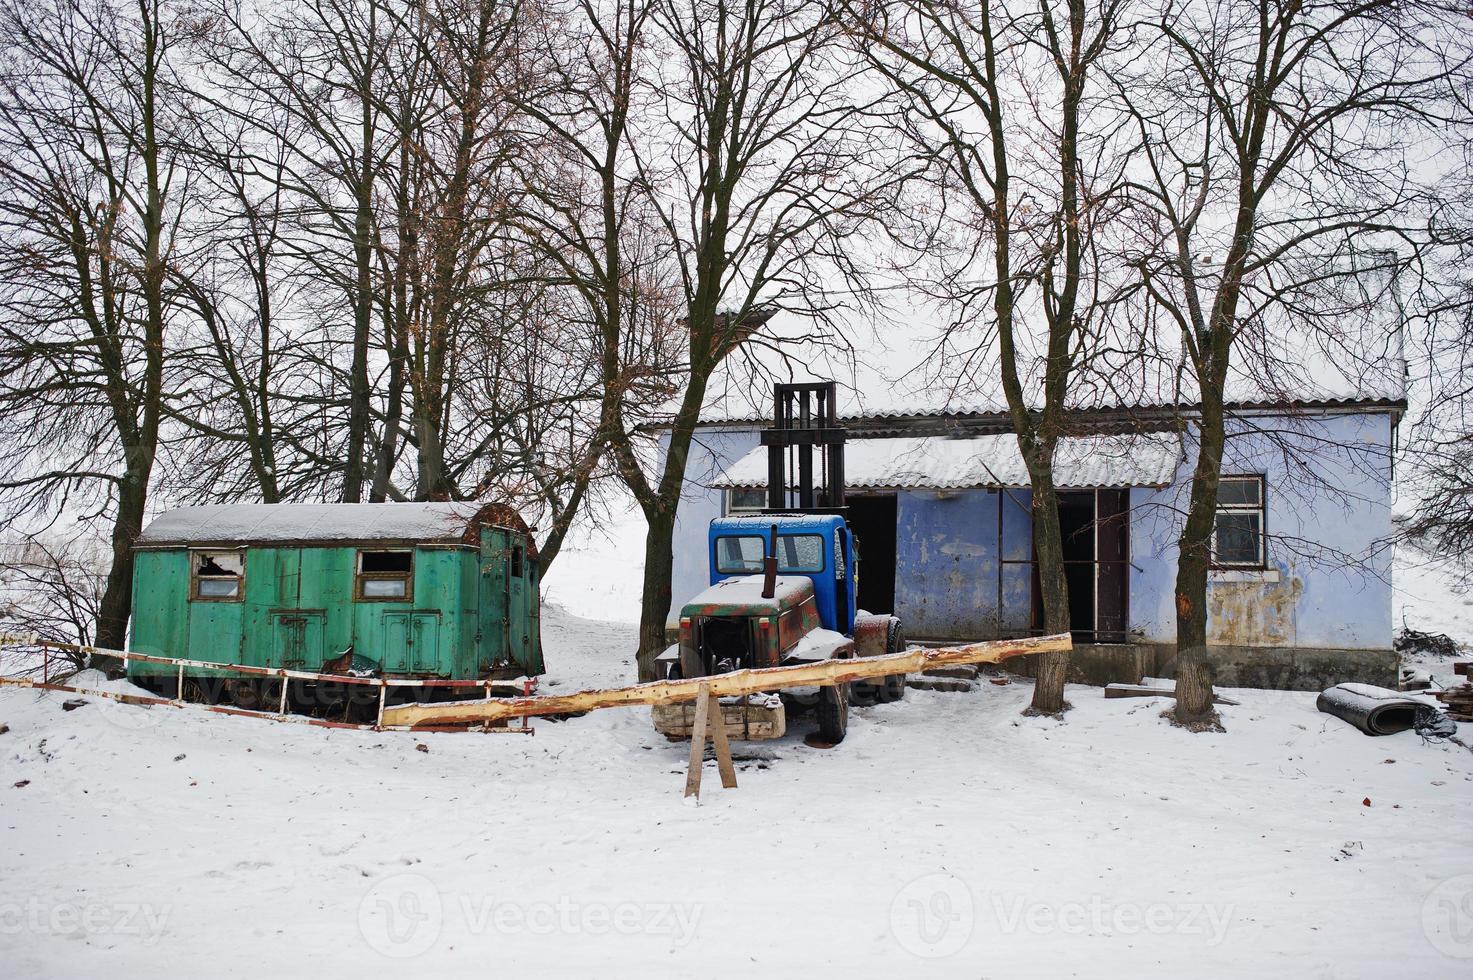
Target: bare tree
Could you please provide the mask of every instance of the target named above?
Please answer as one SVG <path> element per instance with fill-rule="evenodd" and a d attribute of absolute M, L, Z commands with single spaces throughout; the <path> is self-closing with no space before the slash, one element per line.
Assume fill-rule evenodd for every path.
<path fill-rule="evenodd" d="M 111 564 L 97 612 L 95 642 L 103 647 L 122 648 L 132 599 L 132 545 L 141 528 L 160 442 L 168 326 L 178 310 L 167 267 L 178 258 L 174 231 L 190 194 L 188 178 L 177 166 L 178 88 L 168 67 L 176 36 L 158 1 L 119 6 L 103 0 L 54 0 L 41 8 L 31 2 L 0 3 L 0 34 L 6 54 L 0 101 L 0 279 L 6 284 L 0 343 L 0 426 L 4 426 L 7 476 L 0 483 L 13 518 L 80 507 L 110 519 Z"/>
<path fill-rule="evenodd" d="M 1349 311 L 1335 296 L 1368 274 L 1389 282 L 1423 247 L 1417 232 L 1431 206 L 1427 188 L 1402 166 L 1444 103 L 1450 67 L 1441 48 L 1462 29 L 1461 15 L 1437 3 L 1263 0 L 1250 4 L 1213 0 L 1165 3 L 1147 20 L 1150 42 L 1121 77 L 1121 95 L 1138 127 L 1134 190 L 1144 209 L 1140 226 L 1151 231 L 1134 258 L 1143 284 L 1178 333 L 1190 395 L 1196 398 L 1197 459 L 1179 547 L 1176 593 L 1178 667 L 1175 718 L 1191 727 L 1216 725 L 1206 652 L 1207 584 L 1226 431 L 1226 402 L 1235 364 L 1249 350 L 1260 378 L 1269 370 L 1276 330 L 1285 326 L 1336 335 Z"/>
<path fill-rule="evenodd" d="M 1002 5 L 983 1 L 975 4 L 883 3 L 846 5 L 856 32 L 866 45 L 875 69 L 906 102 L 899 129 L 929 166 L 922 175 L 920 219 L 904 229 L 907 245 L 941 269 L 911 274 L 917 285 L 950 304 L 958 312 L 941 344 L 999 384 L 1030 476 L 1033 537 L 1045 632 L 1069 632 L 1071 618 L 1053 461 L 1079 373 L 1098 355 L 1101 324 L 1118 297 L 1101 259 L 1103 237 L 1119 207 L 1122 157 L 1112 143 L 1117 122 L 1101 108 L 1103 86 L 1094 77 L 1122 45 L 1124 2 Z M 1030 711 L 1050 714 L 1063 712 L 1067 654 L 1042 655 Z"/>
<path fill-rule="evenodd" d="M 252 129 L 227 115 L 206 111 L 195 114 L 192 165 L 198 175 L 202 194 L 190 232 L 200 241 L 194 267 L 174 270 L 182 302 L 195 312 L 193 331 L 176 337 L 167 413 L 180 429 L 168 461 L 170 490 L 186 499 L 226 501 L 255 496 L 268 503 L 318 491 L 319 464 L 309 446 L 301 446 L 285 394 L 291 387 L 292 337 L 278 326 L 277 315 L 284 307 L 289 313 L 292 283 L 286 267 L 282 176 L 285 152 L 280 146 L 258 149 L 253 160 L 240 149 L 255 135 Z M 258 173 L 259 161 L 274 161 L 264 174 Z"/>
<path fill-rule="evenodd" d="M 322 460 L 341 472 L 340 500 L 361 501 L 367 484 L 385 493 L 387 480 L 371 480 L 368 471 L 374 414 L 371 358 L 375 323 L 392 310 L 394 263 L 385 261 L 381 251 L 387 170 L 394 159 L 410 152 L 402 143 L 409 107 L 388 103 L 384 96 L 399 69 L 414 67 L 408 5 L 394 0 L 332 0 L 283 8 L 225 0 L 204 20 L 208 33 L 212 108 L 252 123 L 259 133 L 244 145 L 285 148 L 285 157 L 264 160 L 260 172 L 284 185 L 298 226 L 293 241 L 296 256 L 318 285 L 324 311 L 320 366 L 325 373 L 318 425 L 332 429 L 329 409 L 343 407 L 343 441 Z M 346 372 L 336 362 L 338 310 L 329 297 L 345 299 L 352 323 Z M 397 430 L 385 425 L 385 445 L 394 456 Z M 391 334 L 384 342 L 391 359 L 404 353 Z M 389 418 L 397 411 L 392 397 L 403 390 L 389 385 Z"/>
<path fill-rule="evenodd" d="M 643 119 L 635 137 L 638 180 L 658 227 L 671 244 L 685 363 L 657 470 L 646 474 L 630 431 L 607 433 L 618 471 L 643 511 L 648 524 L 638 659 L 640 678 L 652 678 L 671 603 L 672 538 L 690 448 L 711 377 L 727 357 L 758 333 L 776 308 L 795 308 L 834 327 L 835 286 L 862 284 L 862 268 L 850 246 L 881 206 L 885 147 L 865 118 L 875 105 L 860 83 L 862 64 L 845 45 L 832 5 L 770 0 L 734 4 L 719 0 L 665 0 L 653 6 L 651 42 L 662 55 L 656 78 L 662 105 L 658 116 Z M 629 378 L 621 369 L 604 384 L 622 387 Z"/>
<path fill-rule="evenodd" d="M 546 570 L 614 443 L 631 443 L 633 429 L 648 418 L 649 410 L 673 397 L 679 368 L 678 301 L 671 286 L 673 242 L 663 235 L 640 172 L 635 119 L 660 111 L 654 64 L 653 0 L 577 0 L 552 9 L 538 44 L 541 84 L 526 89 L 519 106 L 547 148 L 518 162 L 527 197 L 515 216 L 525 240 L 547 257 L 549 285 L 566 293 L 562 320 L 573 328 L 565 343 L 593 368 L 592 386 L 597 392 L 590 431 L 568 450 L 564 492 L 542 491 L 553 524 L 539 554 Z"/>
<path fill-rule="evenodd" d="M 34 633 L 43 639 L 85 645 L 89 644 L 99 617 L 111 556 L 89 536 L 66 541 L 53 535 L 27 537 L 22 541 L 6 547 L 0 560 L 0 621 L 7 632 Z M 74 667 L 85 667 L 85 654 L 71 654 Z"/>

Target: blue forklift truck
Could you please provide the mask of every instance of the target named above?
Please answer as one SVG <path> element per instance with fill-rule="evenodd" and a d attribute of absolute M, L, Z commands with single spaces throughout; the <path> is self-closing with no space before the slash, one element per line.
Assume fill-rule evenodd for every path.
<path fill-rule="evenodd" d="M 903 651 L 906 645 L 900 621 L 892 615 L 870 615 L 857 609 L 860 544 L 845 520 L 843 473 L 844 430 L 836 422 L 834 382 L 775 385 L 774 426 L 761 434 L 769 453 L 768 508 L 761 514 L 712 520 L 707 538 L 710 587 L 684 605 L 679 618 L 679 641 L 658 658 L 663 676 L 688 678 L 732 671 Z M 741 699 L 722 706 L 729 737 L 753 740 L 784 735 L 788 711 L 814 708 L 820 741 L 835 745 L 846 736 L 849 704 L 863 705 L 900 700 L 906 691 L 903 674 L 874 682 L 857 682 Z M 691 706 L 676 705 L 654 709 L 655 727 L 673 739 L 690 736 Z M 814 487 L 816 451 L 822 483 Z"/>

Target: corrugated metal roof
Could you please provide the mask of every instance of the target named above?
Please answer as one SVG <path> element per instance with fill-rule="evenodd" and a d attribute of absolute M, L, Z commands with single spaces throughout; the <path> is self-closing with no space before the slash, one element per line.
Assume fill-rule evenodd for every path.
<path fill-rule="evenodd" d="M 190 506 L 164 512 L 146 527 L 136 542 L 141 546 L 176 545 L 225 542 L 242 543 L 288 541 L 459 541 L 470 522 L 484 505 L 472 502 L 428 502 L 424 503 L 290 504 L 240 504 Z"/>
<path fill-rule="evenodd" d="M 1029 487 L 1030 478 L 1013 434 L 998 434 L 966 438 L 912 437 L 848 440 L 845 448 L 845 481 L 850 489 L 956 489 Z M 1060 438 L 1056 451 L 1054 468 L 1056 484 L 1060 489 L 1072 489 L 1170 485 L 1183 455 L 1180 437 L 1175 433 L 1162 433 L 1101 435 Z M 759 446 L 728 467 L 711 485 L 726 489 L 766 486 L 768 449 Z"/>

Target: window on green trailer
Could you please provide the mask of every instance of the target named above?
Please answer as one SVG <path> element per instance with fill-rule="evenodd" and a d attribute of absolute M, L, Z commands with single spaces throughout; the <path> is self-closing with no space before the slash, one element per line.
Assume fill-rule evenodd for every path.
<path fill-rule="evenodd" d="M 767 537 L 754 535 L 721 536 L 716 539 L 717 571 L 721 574 L 752 574 L 762 572 Z M 821 535 L 780 535 L 778 537 L 778 572 L 813 574 L 824 571 L 825 552 L 824 539 Z"/>
<path fill-rule="evenodd" d="M 355 598 L 359 601 L 401 601 L 412 599 L 413 551 L 406 549 L 364 550 L 358 552 L 358 562 L 355 580 Z"/>
<path fill-rule="evenodd" d="M 243 597 L 245 556 L 242 550 L 196 550 L 190 552 L 191 564 L 191 599 L 198 601 L 241 601 Z"/>

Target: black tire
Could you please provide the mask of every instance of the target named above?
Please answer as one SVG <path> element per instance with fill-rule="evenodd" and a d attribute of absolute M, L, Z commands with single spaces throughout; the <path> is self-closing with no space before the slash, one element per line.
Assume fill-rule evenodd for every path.
<path fill-rule="evenodd" d="M 887 676 L 875 685 L 877 700 L 881 703 L 893 703 L 903 699 L 906 691 L 906 676 L 901 674 Z M 886 653 L 898 653 L 907 649 L 902 622 L 897 618 L 892 618 L 888 626 Z"/>
<path fill-rule="evenodd" d="M 849 700 L 848 683 L 821 687 L 816 710 L 818 722 L 818 736 L 822 741 L 835 745 L 843 741 L 847 732 L 847 727 Z"/>
<path fill-rule="evenodd" d="M 879 683 L 873 683 L 865 681 L 856 681 L 850 682 L 849 687 L 848 701 L 851 706 L 858 707 L 868 707 L 884 701 L 883 693 L 881 689 L 884 679 Z"/>

